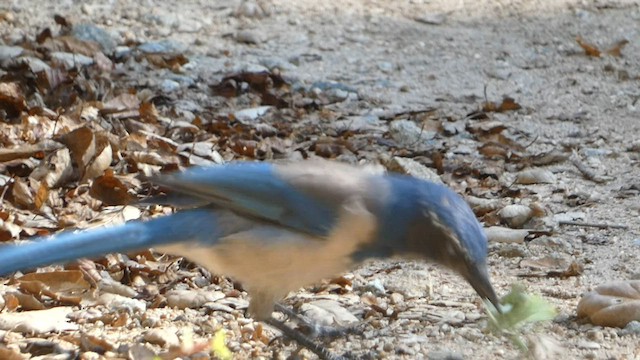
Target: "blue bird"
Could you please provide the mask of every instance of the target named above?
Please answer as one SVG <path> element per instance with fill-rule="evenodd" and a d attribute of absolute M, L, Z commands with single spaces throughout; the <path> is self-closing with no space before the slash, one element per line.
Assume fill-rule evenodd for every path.
<path fill-rule="evenodd" d="M 479 295 L 499 308 L 499 302 L 490 281 L 486 265 L 487 239 L 472 211 L 462 198 L 446 187 L 406 176 L 373 174 L 360 168 L 329 161 L 305 161 L 287 164 L 251 163 L 233 163 L 221 166 L 189 169 L 183 172 L 158 176 L 152 181 L 180 195 L 180 201 L 190 205 L 172 215 L 84 232 L 63 232 L 48 239 L 38 239 L 30 243 L 0 247 L 0 275 L 81 258 L 153 247 L 162 251 L 186 257 L 214 272 L 227 275 L 242 283 L 251 295 L 250 313 L 258 320 L 269 319 L 275 303 L 291 291 L 352 269 L 365 259 L 398 256 L 424 259 L 442 264 L 454 270 L 467 280 Z"/>

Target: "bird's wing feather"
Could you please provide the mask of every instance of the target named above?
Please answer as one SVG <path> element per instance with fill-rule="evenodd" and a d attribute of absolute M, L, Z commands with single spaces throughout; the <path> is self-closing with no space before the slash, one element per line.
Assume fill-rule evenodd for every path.
<path fill-rule="evenodd" d="M 341 206 L 349 197 L 367 193 L 368 175 L 352 167 L 328 162 L 302 162 L 280 165 L 247 162 L 230 164 L 224 166 L 189 169 L 183 172 L 159 176 L 153 179 L 154 182 L 186 195 L 206 200 L 215 206 L 230 209 L 244 216 L 248 216 L 316 236 L 326 236 L 337 220 Z"/>
<path fill-rule="evenodd" d="M 219 228 L 213 212 L 206 209 L 197 209 L 177 213 L 170 216 L 165 216 L 142 222 L 132 222 L 122 225 L 81 232 L 65 232 L 57 235 L 50 240 L 46 239 L 39 240 L 25 244 L 0 246 L 0 275 L 20 270 L 58 263 L 62 263 L 84 257 L 100 256 L 112 252 L 121 252 L 142 249 L 172 242 L 194 240 L 210 242 L 218 237 Z"/>

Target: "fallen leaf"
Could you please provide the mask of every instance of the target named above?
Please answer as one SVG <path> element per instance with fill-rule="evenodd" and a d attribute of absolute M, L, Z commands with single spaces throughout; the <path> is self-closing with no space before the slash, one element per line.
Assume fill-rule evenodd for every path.
<path fill-rule="evenodd" d="M 78 325 L 69 322 L 68 315 L 74 311 L 73 307 L 55 307 L 50 309 L 44 310 L 29 311 L 17 313 L 0 313 L 0 330 L 14 331 L 27 334 L 43 334 L 52 332 L 73 331 L 78 329 Z"/>
<path fill-rule="evenodd" d="M 0 359 L 9 360 L 24 360 L 29 358 L 27 354 L 24 355 L 12 349 L 2 346 L 0 346 Z"/>
<path fill-rule="evenodd" d="M 614 45 L 614 46 L 606 50 L 605 52 L 609 55 L 616 57 L 621 57 L 622 55 L 621 51 L 629 42 L 628 40 L 624 39 L 619 41 Z"/>
<path fill-rule="evenodd" d="M 75 164 L 83 174 L 87 166 L 96 154 L 96 147 L 95 136 L 93 130 L 86 126 L 74 130 L 66 134 L 59 136 L 56 140 L 62 143 L 70 150 L 72 159 Z"/>
<path fill-rule="evenodd" d="M 521 107 L 513 98 L 505 96 L 501 103 L 489 102 L 485 102 L 482 107 L 482 112 L 501 112 L 512 111 L 521 109 Z"/>
<path fill-rule="evenodd" d="M 628 280 L 626 281 L 613 281 L 599 286 L 583 295 L 578 305 L 577 314 L 579 318 L 588 318 L 590 322 L 598 326 L 617 327 L 622 328 L 632 321 L 640 321 L 640 280 Z"/>
<path fill-rule="evenodd" d="M 497 213 L 503 221 L 513 228 L 519 228 L 532 218 L 534 214 L 534 212 L 529 206 L 517 204 L 512 204 L 504 207 Z"/>
<path fill-rule="evenodd" d="M 601 53 L 601 52 L 596 46 L 586 43 L 582 38 L 578 36 L 576 39 L 576 41 L 585 52 L 586 56 L 596 57 L 600 57 Z"/>
<path fill-rule="evenodd" d="M 129 193 L 125 184 L 113 175 L 112 171 L 106 171 L 105 175 L 97 177 L 94 181 L 90 189 L 90 195 L 95 198 L 110 206 L 117 205 L 125 205 L 131 202 L 135 198 Z"/>
<path fill-rule="evenodd" d="M 38 167 L 30 174 L 29 178 L 40 182 L 49 189 L 54 189 L 62 186 L 72 179 L 73 175 L 73 168 L 70 151 L 66 147 L 53 152 L 46 156 L 45 161 L 42 161 Z"/>
<path fill-rule="evenodd" d="M 524 229 L 512 229 L 503 227 L 495 226 L 485 228 L 485 233 L 487 236 L 489 242 L 510 243 L 524 243 L 530 233 L 530 230 Z"/>
<path fill-rule="evenodd" d="M 26 101 L 18 83 L 16 82 L 0 82 L 0 107 L 6 114 L 7 118 L 15 118 L 19 116 L 26 108 Z"/>
<path fill-rule="evenodd" d="M 90 288 L 90 284 L 85 280 L 81 271 L 75 270 L 69 270 L 67 271 L 61 271 L 30 273 L 25 275 L 17 279 L 20 289 L 37 297 L 45 295 L 55 300 L 76 305 L 80 303 L 83 294 Z"/>
<path fill-rule="evenodd" d="M 33 157 L 43 158 L 45 156 L 41 155 L 41 154 L 62 148 L 63 146 L 55 141 L 49 140 L 45 140 L 41 142 L 36 144 L 25 144 L 12 148 L 0 148 L 0 162 L 4 162 L 16 159 L 23 159 Z"/>
<path fill-rule="evenodd" d="M 556 178 L 554 174 L 550 171 L 545 169 L 535 168 L 531 168 L 520 171 L 516 176 L 516 183 L 521 184 L 527 185 L 532 184 L 539 184 L 543 183 L 548 184 L 552 184 L 556 182 Z"/>
<path fill-rule="evenodd" d="M 100 133 L 95 133 L 95 156 L 91 160 L 86 169 L 82 178 L 81 183 L 95 178 L 104 174 L 105 170 L 109 168 L 113 159 L 113 152 L 110 144 L 106 136 Z"/>

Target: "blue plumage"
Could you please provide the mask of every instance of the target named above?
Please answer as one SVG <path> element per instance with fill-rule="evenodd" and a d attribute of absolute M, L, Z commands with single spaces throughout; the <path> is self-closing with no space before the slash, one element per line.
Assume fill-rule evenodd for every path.
<path fill-rule="evenodd" d="M 244 283 L 252 296 L 251 310 L 259 318 L 269 317 L 274 302 L 290 291 L 326 277 L 338 275 L 369 257 L 409 256 L 442 263 L 461 274 L 481 296 L 498 305 L 498 300 L 490 282 L 486 266 L 487 240 L 480 225 L 464 200 L 446 187 L 404 176 L 373 174 L 359 168 L 333 162 L 308 161 L 288 164 L 241 163 L 205 168 L 193 168 L 181 173 L 158 176 L 154 181 L 176 193 L 197 200 L 199 207 L 143 222 L 133 222 L 120 226 L 81 232 L 64 232 L 47 240 L 39 239 L 29 244 L 0 247 L 0 274 L 114 252 L 154 247 L 188 257 L 213 271 L 229 275 Z"/>

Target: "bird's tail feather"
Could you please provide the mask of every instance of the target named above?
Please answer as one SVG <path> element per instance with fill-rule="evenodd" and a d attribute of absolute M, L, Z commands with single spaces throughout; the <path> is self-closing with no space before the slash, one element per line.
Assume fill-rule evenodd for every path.
<path fill-rule="evenodd" d="M 205 209 L 195 209 L 157 218 L 147 221 L 141 221 L 131 222 L 123 225 L 98 229 L 82 232 L 64 232 L 49 238 L 36 240 L 25 244 L 0 246 L 0 275 L 5 275 L 16 271 L 36 268 L 36 267 L 71 261 L 83 257 L 94 257 L 113 252 L 121 252 L 142 249 L 182 241 L 212 241 L 219 237 L 217 224 L 214 211 Z"/>

